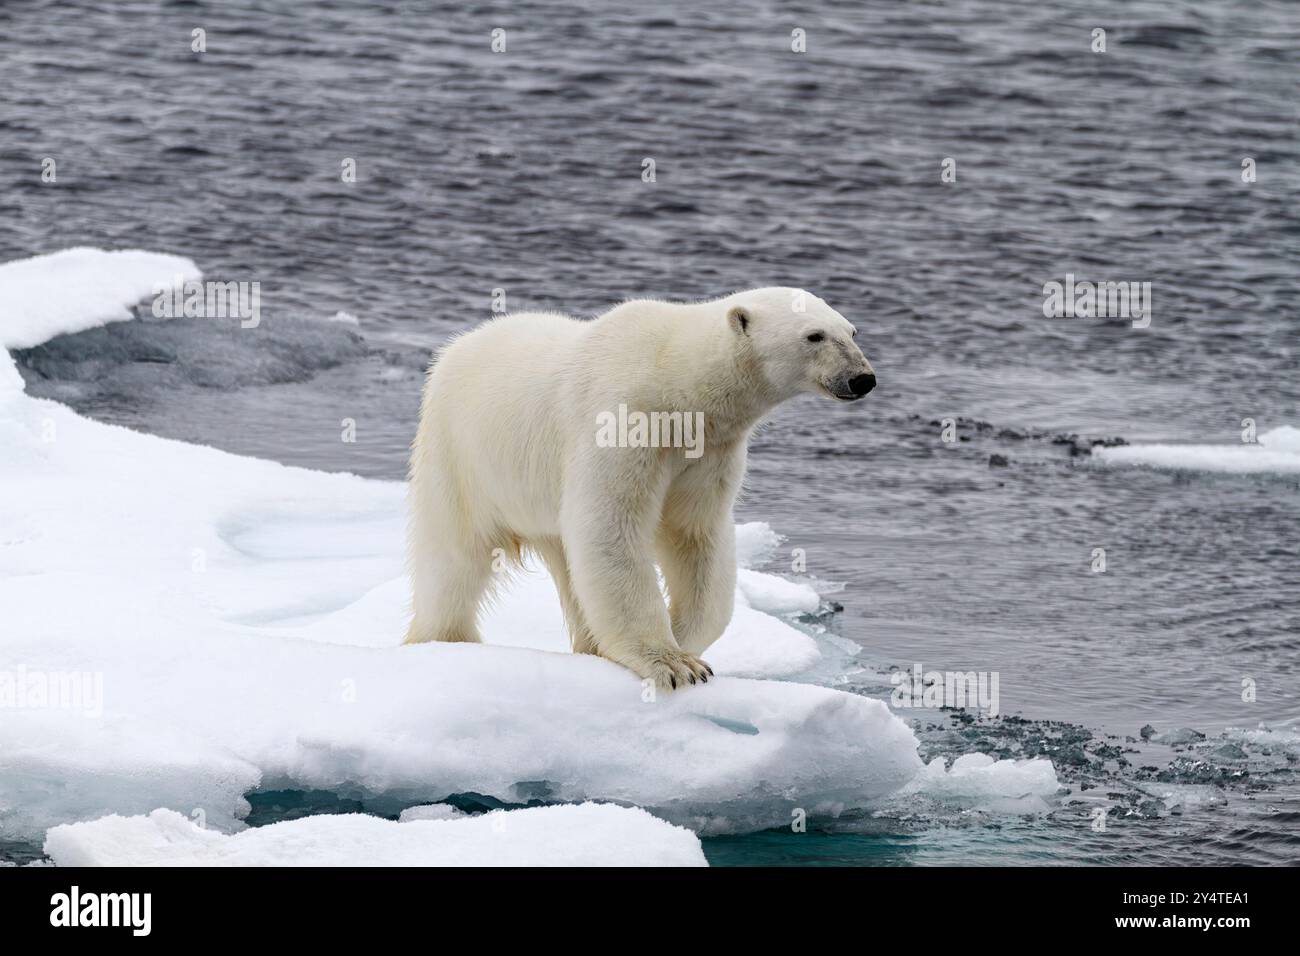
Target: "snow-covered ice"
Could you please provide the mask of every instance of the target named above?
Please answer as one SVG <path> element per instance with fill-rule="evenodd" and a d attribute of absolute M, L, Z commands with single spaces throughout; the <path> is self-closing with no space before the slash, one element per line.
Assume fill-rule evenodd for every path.
<path fill-rule="evenodd" d="M 249 829 L 232 836 L 198 826 L 179 813 L 161 808 L 145 816 L 109 816 L 94 821 L 59 826 L 48 831 L 44 852 L 60 866 L 706 866 L 699 839 L 691 831 L 665 822 L 640 809 L 588 803 L 512 810 L 454 819 L 422 819 L 399 823 L 366 814 L 321 815 Z"/>
<path fill-rule="evenodd" d="M 1300 474 L 1300 428 L 1283 425 L 1259 433 L 1255 443 L 1222 444 L 1142 444 L 1111 447 L 1094 446 L 1092 453 L 1093 459 L 1108 465 L 1142 465 L 1163 470 L 1198 471 L 1237 474 L 1265 473 Z"/>
<path fill-rule="evenodd" d="M 818 594 L 806 585 L 743 569 L 733 624 L 706 656 L 720 677 L 649 701 L 635 675 L 601 658 L 569 654 L 553 585 L 537 570 L 514 576 L 484 624 L 486 644 L 401 646 L 408 598 L 402 562 L 404 484 L 294 468 L 91 422 L 59 404 L 26 396 L 8 351 L 0 350 L 0 748 L 0 840 L 38 842 L 50 827 L 115 814 L 137 817 L 163 807 L 187 816 L 199 809 L 214 832 L 236 832 L 248 810 L 244 795 L 258 788 L 327 790 L 404 807 L 470 791 L 506 802 L 599 800 L 637 806 L 701 832 L 734 832 L 788 825 L 795 807 L 814 817 L 870 805 L 914 781 L 923 769 L 912 730 L 880 701 L 791 680 L 823 659 L 818 640 L 778 616 L 816 608 Z M 136 283 L 96 285 L 104 255 L 78 249 L 42 311 L 0 315 L 6 342 L 33 344 L 48 335 L 121 318 L 150 275 L 171 276 L 175 257 L 131 254 Z M 758 564 L 774 555 L 779 538 L 763 524 L 739 528 L 740 564 Z M 76 686 L 103 687 L 94 707 L 71 691 Z M 0 267 L 28 283 L 33 272 L 20 263 Z M 930 766 L 923 779 L 942 789 L 946 775 Z M 0 304 L 14 300 L 0 281 Z"/>

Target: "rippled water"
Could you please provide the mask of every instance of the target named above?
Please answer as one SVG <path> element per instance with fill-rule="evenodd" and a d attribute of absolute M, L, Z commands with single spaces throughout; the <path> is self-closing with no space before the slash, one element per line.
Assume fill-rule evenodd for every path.
<path fill-rule="evenodd" d="M 125 323 L 57 340 L 20 356 L 30 389 L 111 422 L 309 466 L 399 478 L 429 349 L 489 315 L 494 289 L 504 289 L 509 307 L 594 314 L 626 296 L 704 297 L 760 284 L 813 288 L 856 323 L 882 385 L 852 408 L 805 398 L 780 410 L 754 443 L 742 518 L 767 520 L 806 553 L 811 575 L 846 584 L 831 629 L 860 643 L 866 665 L 999 671 L 1003 711 L 1136 740 L 1142 725 L 1205 731 L 1198 758 L 1222 745 L 1221 731 L 1300 717 L 1300 482 L 1295 477 L 1182 474 L 1100 467 L 1080 453 L 1092 440 L 1237 442 L 1242 419 L 1300 426 L 1300 156 L 1300 7 L 1290 3 L 963 3 L 830 4 L 799 14 L 773 3 L 659 4 L 643 12 L 529 2 L 497 5 L 299 3 L 27 4 L 1 10 L 0 259 L 76 246 L 139 247 L 192 256 L 210 278 L 261 282 L 263 324 L 256 331 L 208 320 Z M 780 833 L 710 842 L 716 862 L 1297 862 L 1295 748 L 1263 744 L 1245 755 L 1245 775 L 1206 784 L 1225 800 L 1092 833 L 1085 807 L 1070 803 L 1044 821 L 886 818 L 801 842 Z M 1043 285 L 1065 277 L 1152 282 L 1153 321 L 1043 318 Z M 1181 754 L 1142 743 L 1130 766 L 1096 770 L 1121 810 L 1140 806 L 1141 760 L 1163 773 Z M 937 729 L 923 736 L 934 754 L 986 749 L 980 739 Z M 41 183 L 42 158 L 57 160 L 58 184 Z M 790 52 L 791 29 L 807 30 L 808 53 Z M 339 441 L 341 418 L 357 421 L 357 443 Z M 206 29 L 208 53 L 189 51 L 194 27 Z M 959 442 L 940 441 L 942 419 L 957 420 Z M 1107 549 L 1107 573 L 1089 571 L 1096 547 Z M 1107 29 L 1107 52 L 1091 52 L 1093 28 Z M 943 158 L 956 159 L 957 182 L 940 182 Z M 1242 158 L 1256 160 L 1258 181 L 1242 183 Z M 341 182 L 343 159 L 356 159 L 357 183 Z M 506 53 L 490 52 L 495 27 L 506 29 Z M 1257 682 L 1258 700 L 1240 700 L 1244 677 Z M 656 160 L 656 182 L 640 178 L 645 157 Z"/>

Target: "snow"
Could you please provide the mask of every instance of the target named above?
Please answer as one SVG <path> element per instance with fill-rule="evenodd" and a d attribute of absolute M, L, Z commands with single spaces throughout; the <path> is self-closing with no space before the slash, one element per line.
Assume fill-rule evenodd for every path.
<path fill-rule="evenodd" d="M 691 831 L 663 822 L 641 809 L 587 803 L 504 811 L 449 820 L 417 820 L 399 823 L 364 814 L 321 815 L 260 827 L 229 835 L 197 826 L 181 814 L 161 808 L 145 816 L 108 816 L 94 821 L 60 826 L 49 831 L 44 851 L 59 866 L 707 866 L 699 840 Z"/>
<path fill-rule="evenodd" d="M 1151 444 L 1110 447 L 1094 446 L 1093 459 L 1108 465 L 1141 465 L 1164 470 L 1199 471 L 1232 474 L 1268 473 L 1285 474 L 1300 474 L 1300 428 L 1284 425 L 1258 434 L 1256 443 L 1224 444 Z"/>
<path fill-rule="evenodd" d="M 111 322 L 132 319 L 131 306 L 161 289 L 170 289 L 181 283 L 200 279 L 202 275 L 195 263 L 184 257 L 132 250 L 110 251 L 82 247 L 0 264 L 0 289 L 4 290 L 3 315 L 0 319 L 0 349 L 30 348 L 59 334 L 73 333 Z"/>
<path fill-rule="evenodd" d="M 294 468 L 91 422 L 59 404 L 26 396 L 8 351 L 0 352 L 0 662 L 0 842 L 38 842 L 49 828 L 113 814 L 134 818 L 162 808 L 203 818 L 212 833 L 187 840 L 195 845 L 243 829 L 248 793 L 259 788 L 327 790 L 399 809 L 472 792 L 508 803 L 604 801 L 638 806 L 702 833 L 744 832 L 788 824 L 796 807 L 816 818 L 872 805 L 925 773 L 932 788 L 945 786 L 945 771 L 923 768 L 913 731 L 880 701 L 791 680 L 824 660 L 821 642 L 777 616 L 815 608 L 817 593 L 807 585 L 743 569 L 733 623 L 706 656 L 719 676 L 713 682 L 647 698 L 637 677 L 602 658 L 569 654 L 554 586 L 536 569 L 512 577 L 483 625 L 486 644 L 401 646 L 409 597 L 403 571 L 404 484 Z M 85 291 L 102 278 L 102 253 L 77 249 L 41 311 L 24 315 L 22 343 L 121 317 L 142 285 L 105 282 L 91 304 Z M 17 676 L 52 693 L 81 675 L 103 690 L 94 708 L 54 695 L 42 707 L 5 702 Z M 769 561 L 781 539 L 764 524 L 739 527 L 741 564 Z M 173 257 L 134 253 L 138 277 L 173 270 Z M 35 272 L 18 262 L 0 268 L 21 290 Z M 146 826 L 128 830 L 148 844 Z M 14 299 L 0 280 L 0 303 Z"/>

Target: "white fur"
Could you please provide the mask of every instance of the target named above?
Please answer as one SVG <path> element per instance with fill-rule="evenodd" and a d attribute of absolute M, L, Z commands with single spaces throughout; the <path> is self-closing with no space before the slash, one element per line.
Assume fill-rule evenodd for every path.
<path fill-rule="evenodd" d="M 732 615 L 736 570 L 732 505 L 744 473 L 748 435 L 763 414 L 802 391 L 842 397 L 854 375 L 875 374 L 855 344 L 849 323 L 821 300 L 798 289 L 767 288 L 700 303 L 628 301 L 590 322 L 555 314 L 516 314 L 495 319 L 445 346 L 429 371 L 411 462 L 410 556 L 415 610 L 407 641 L 479 641 L 476 618 L 495 572 L 524 547 L 539 554 L 556 582 L 575 651 L 600 654 L 667 688 L 706 679 L 711 672 L 698 656 L 721 635 Z M 689 458 L 681 448 L 599 447 L 596 416 L 616 411 L 621 403 L 634 411 L 704 413 L 704 454 Z M 656 560 L 668 590 L 668 607 L 658 584 Z"/>

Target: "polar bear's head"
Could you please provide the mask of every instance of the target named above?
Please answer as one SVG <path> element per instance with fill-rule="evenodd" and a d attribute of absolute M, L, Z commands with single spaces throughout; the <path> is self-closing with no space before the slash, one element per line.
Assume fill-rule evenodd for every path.
<path fill-rule="evenodd" d="M 843 401 L 856 401 L 876 387 L 874 370 L 854 340 L 855 327 L 820 298 L 804 290 L 778 287 L 753 290 L 736 294 L 723 300 L 727 307 L 727 319 L 733 333 L 756 360 L 777 401 L 805 392 L 811 392 Z"/>

